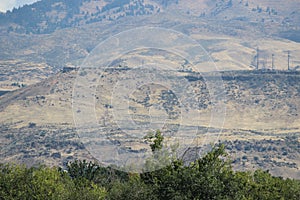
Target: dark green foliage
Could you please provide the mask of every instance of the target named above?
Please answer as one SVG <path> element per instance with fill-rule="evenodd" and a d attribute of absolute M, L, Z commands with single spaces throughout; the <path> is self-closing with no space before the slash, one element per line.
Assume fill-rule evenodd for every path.
<path fill-rule="evenodd" d="M 162 149 L 163 141 L 164 138 L 159 130 L 157 130 L 154 139 L 155 137 L 153 144 L 150 144 L 150 145 L 152 152 L 154 152 L 158 150 L 161 150 Z"/>
<path fill-rule="evenodd" d="M 122 183 L 119 182 L 115 182 L 115 183 L 109 192 L 107 199 L 116 200 L 126 200 L 130 199 L 141 200 L 153 200 L 158 199 L 156 195 L 156 193 L 154 193 L 152 185 L 148 185 L 143 182 L 138 175 L 137 175 L 130 178 L 129 181 Z"/>
<path fill-rule="evenodd" d="M 100 187 L 93 183 L 87 181 L 83 181 L 79 184 L 75 184 L 72 180 L 67 173 L 61 172 L 55 168 L 50 168 L 42 166 L 38 168 L 28 168 L 24 166 L 12 165 L 1 165 L 0 170 L 0 199 L 9 200 L 7 199 L 34 200 L 44 200 L 51 199 L 56 200 L 63 199 L 67 200 L 72 199 L 103 199 L 106 194 L 105 189 Z"/>
<path fill-rule="evenodd" d="M 258 170 L 254 172 L 234 172 L 232 169 L 223 145 L 211 149 L 213 150 L 203 157 L 186 166 L 181 159 L 172 159 L 171 164 L 158 170 L 139 174 L 130 174 L 116 170 L 110 167 L 102 167 L 92 162 L 82 161 L 77 160 L 68 164 L 66 172 L 59 168 L 51 168 L 42 166 L 37 168 L 14 165 L 0 165 L 0 199 L 41 199 L 45 200 L 50 199 L 101 199 L 120 200 L 124 199 L 159 200 L 178 199 L 182 200 L 199 199 L 203 199 L 207 200 L 212 199 L 254 200 L 258 199 L 263 200 L 280 200 L 284 199 L 289 200 L 296 200 L 300 199 L 300 181 L 296 180 L 286 179 L 271 176 L 268 172 Z M 162 134 L 158 131 L 154 140 L 155 147 L 154 151 L 160 148 L 163 141 Z"/>
<path fill-rule="evenodd" d="M 146 173 L 141 175 L 142 179 L 147 183 L 153 185 L 157 194 L 160 194 L 161 199 L 219 199 L 230 195 L 230 191 L 226 186 L 232 179 L 233 172 L 230 167 L 230 166 L 226 160 L 219 158 L 226 155 L 223 146 L 214 149 L 203 158 L 196 161 L 188 166 L 185 166 L 181 160 L 176 160 L 172 162 L 172 164 L 160 170 Z"/>
<path fill-rule="evenodd" d="M 300 199 L 300 182 L 295 180 L 283 180 L 282 178 L 272 177 L 269 173 L 258 170 L 253 173 L 247 172 L 234 172 L 231 167 L 230 163 L 226 158 L 227 155 L 222 145 L 214 149 L 201 159 L 199 159 L 188 166 L 185 166 L 182 161 L 178 160 L 173 161 L 172 164 L 162 169 L 152 172 L 141 174 L 141 178 L 144 182 L 152 187 L 159 199 L 235 199 L 237 200 L 244 199 Z"/>
<path fill-rule="evenodd" d="M 107 188 L 110 188 L 112 183 L 117 182 L 123 182 L 128 181 L 128 174 L 125 172 L 120 171 L 115 169 L 111 167 L 103 167 L 96 164 L 92 162 L 88 162 L 85 160 L 81 161 L 79 160 L 75 160 L 75 161 L 68 164 L 67 167 L 67 171 L 69 175 L 75 182 L 76 183 L 80 183 L 84 180 L 91 181 Z"/>
<path fill-rule="evenodd" d="M 90 162 L 88 162 L 85 160 L 81 161 L 77 160 L 73 162 L 68 164 L 67 167 L 68 174 L 69 174 L 71 178 L 75 179 L 79 179 L 83 178 L 88 180 L 90 181 L 94 179 L 96 174 L 100 167 L 94 163 Z"/>

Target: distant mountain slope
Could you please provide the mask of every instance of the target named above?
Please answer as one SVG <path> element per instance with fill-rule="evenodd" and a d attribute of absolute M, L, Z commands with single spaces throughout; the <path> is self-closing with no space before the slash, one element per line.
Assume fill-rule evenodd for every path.
<path fill-rule="evenodd" d="M 259 26 L 264 29 L 268 33 L 278 35 L 279 32 L 288 37 L 286 32 L 299 29 L 299 24 L 300 20 L 299 13 L 299 1 L 295 0 L 289 0 L 284 2 L 267 0 L 260 1 L 256 0 L 199 0 L 195 1 L 191 0 L 43 0 L 30 5 L 26 5 L 20 8 L 4 14 L 0 14 L 0 25 L 5 26 L 7 30 L 20 33 L 51 33 L 58 29 L 72 27 L 76 27 L 101 21 L 116 21 L 127 16 L 133 16 L 152 15 L 166 10 L 169 12 L 180 11 L 188 15 L 192 15 L 197 17 L 220 21 L 227 23 L 233 22 L 239 24 L 245 28 L 249 26 Z"/>
<path fill-rule="evenodd" d="M 291 56 L 290 60 L 291 68 L 299 70 L 300 62 L 300 52 L 299 43 L 300 39 L 299 28 L 300 23 L 299 2 L 295 0 L 287 0 L 284 4 L 279 1 L 263 0 L 264 1 L 251 0 L 139 0 L 44 0 L 28 5 L 0 15 L 0 58 L 3 63 L 14 63 L 16 59 L 20 63 L 32 63 L 51 67 L 41 74 L 48 76 L 53 72 L 57 72 L 66 66 L 78 66 L 82 61 L 101 41 L 120 32 L 142 26 L 153 26 L 176 30 L 185 34 L 196 40 L 205 48 L 220 70 L 254 69 L 256 64 L 256 48 L 260 48 L 260 68 L 272 68 L 272 54 L 274 58 L 274 65 L 276 69 L 287 69 L 287 58 L 289 50 Z M 0 70 L 0 74 L 7 77 L 0 77 L 0 85 L 10 85 L 18 82 L 26 85 L 31 84 L 30 77 L 38 77 L 35 70 L 25 72 L 19 67 L 20 81 L 7 72 L 3 66 Z M 8 82 L 2 80 L 13 80 Z"/>
<path fill-rule="evenodd" d="M 147 15 L 159 12 L 160 8 L 157 4 L 152 2 L 150 5 L 147 1 L 133 0 L 115 0 L 111 1 L 99 0 L 43 0 L 30 5 L 26 5 L 21 8 L 10 11 L 0 17 L 0 25 L 9 24 L 8 31 L 12 31 L 20 33 L 50 33 L 58 29 L 61 29 L 69 27 L 76 27 L 85 24 L 101 21 L 113 21 L 126 16 L 130 16 Z"/>
<path fill-rule="evenodd" d="M 65 66 L 78 66 L 85 57 L 104 39 L 120 32 L 140 26 L 155 26 L 169 28 L 183 33 L 198 41 L 208 52 L 211 57 L 221 70 L 246 69 L 255 69 L 256 62 L 257 46 L 260 50 L 260 68 L 271 68 L 273 54 L 275 69 L 287 69 L 287 55 L 289 50 L 291 55 L 291 68 L 299 70 L 300 62 L 300 54 L 299 43 L 300 39 L 299 28 L 300 21 L 299 0 L 287 0 L 284 4 L 279 1 L 263 0 L 212 0 L 127 0 L 43 0 L 0 15 L 0 58 L 3 63 L 12 63 L 16 60 L 21 63 L 33 63 L 45 65 L 52 69 L 41 72 L 47 76 Z M 0 85 L 9 85 L 19 82 L 26 85 L 31 83 L 29 79 L 38 75 L 33 71 L 25 75 L 23 70 L 19 69 L 20 80 L 7 73 L 7 69 L 1 67 L 0 74 L 10 77 L 1 78 Z M 4 78 L 13 82 L 5 82 Z"/>

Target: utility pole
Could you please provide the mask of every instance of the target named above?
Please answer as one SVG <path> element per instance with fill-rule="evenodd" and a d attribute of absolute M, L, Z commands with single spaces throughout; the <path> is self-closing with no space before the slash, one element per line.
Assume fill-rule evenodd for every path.
<path fill-rule="evenodd" d="M 260 69 L 259 68 L 259 48 L 257 46 L 257 61 L 256 70 Z"/>
<path fill-rule="evenodd" d="M 272 54 L 272 70 L 274 70 L 274 54 Z"/>
<path fill-rule="evenodd" d="M 288 51 L 288 72 L 290 69 L 290 51 Z"/>

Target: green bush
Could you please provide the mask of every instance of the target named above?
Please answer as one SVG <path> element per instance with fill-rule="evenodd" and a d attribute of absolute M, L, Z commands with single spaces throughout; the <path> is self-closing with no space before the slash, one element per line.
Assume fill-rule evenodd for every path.
<path fill-rule="evenodd" d="M 7 200 L 46 200 L 50 199 L 61 200 L 74 200 L 78 199 L 95 200 L 103 199 L 114 200 L 138 199 L 145 200 L 169 200 L 178 199 L 182 200 L 199 199 L 203 199 L 207 200 L 211 199 L 254 200 L 258 199 L 263 200 L 280 200 L 284 199 L 289 200 L 300 200 L 300 181 L 273 177 L 270 173 L 259 170 L 252 172 L 237 172 L 233 171 L 223 145 L 211 149 L 213 150 L 203 157 L 188 165 L 184 164 L 182 160 L 178 159 L 170 158 L 170 164 L 158 170 L 137 174 L 130 174 L 116 170 L 111 167 L 102 167 L 94 163 L 85 161 L 75 161 L 68 164 L 66 172 L 59 168 L 52 168 L 44 166 L 27 168 L 23 165 L 0 164 L 0 199 Z M 162 140 L 153 140 L 156 147 L 161 148 Z M 163 138 L 158 133 L 156 138 Z"/>
<path fill-rule="evenodd" d="M 82 182 L 75 184 L 67 173 L 62 173 L 56 168 L 51 168 L 42 166 L 37 168 L 28 168 L 22 165 L 1 165 L 0 174 L 0 199 L 9 200 L 9 199 L 24 200 L 30 199 L 31 200 L 44 200 L 51 199 L 55 200 L 74 199 L 104 199 L 106 193 L 105 189 L 85 179 L 82 180 Z"/>

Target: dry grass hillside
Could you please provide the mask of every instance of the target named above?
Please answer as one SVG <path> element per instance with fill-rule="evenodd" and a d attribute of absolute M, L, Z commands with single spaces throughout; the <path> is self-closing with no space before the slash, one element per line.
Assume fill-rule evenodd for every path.
<path fill-rule="evenodd" d="M 49 35 L 27 35 L 11 34 L 0 37 L 4 41 L 10 41 L 4 46 L 0 46 L 3 66 L 1 69 L 1 76 L 0 83 L 3 90 L 8 90 L 7 85 L 11 85 L 16 82 L 23 83 L 26 85 L 36 82 L 34 80 L 41 80 L 60 70 L 66 66 L 78 66 L 101 41 L 123 31 L 135 28 L 137 23 L 143 26 L 148 24 L 155 26 L 161 27 L 160 23 L 162 18 L 164 18 L 171 23 L 165 23 L 163 27 L 185 33 L 200 44 L 204 48 L 220 70 L 237 70 L 254 69 L 256 65 L 257 48 L 259 48 L 259 68 L 270 69 L 272 66 L 272 53 L 274 56 L 274 67 L 277 69 L 287 69 L 287 63 L 288 51 L 290 51 L 290 65 L 292 69 L 299 69 L 300 63 L 300 54 L 299 43 L 284 39 L 268 36 L 264 36 L 255 29 L 250 28 L 250 32 L 254 32 L 256 34 L 249 34 L 249 28 L 237 29 L 230 27 L 230 23 L 226 28 L 223 24 L 202 20 L 196 21 L 185 16 L 178 15 L 175 24 L 171 21 L 175 19 L 175 15 L 163 14 L 150 18 L 138 18 L 129 23 L 129 21 L 120 21 L 120 24 L 116 26 L 111 23 L 97 23 L 79 28 L 59 30 Z M 17 72 L 13 74 L 13 69 L 8 72 L 8 68 L 16 68 Z M 10 89 L 16 89 L 19 87 L 13 87 Z M 21 68 L 26 66 L 26 70 Z"/>
<path fill-rule="evenodd" d="M 196 74 L 184 72 L 178 73 L 177 77 L 185 77 L 189 82 L 192 95 L 194 99 L 189 101 L 193 109 L 198 111 L 198 115 L 190 115 L 188 119 L 180 120 L 182 105 L 174 99 L 174 95 L 163 86 L 152 84 L 133 91 L 128 102 L 128 115 L 138 126 L 151 128 L 137 133 L 141 139 L 155 126 L 148 120 L 163 119 L 168 119 L 167 125 L 162 128 L 168 142 L 182 137 L 188 146 L 201 145 L 207 134 L 203 135 L 209 128 L 214 129 L 217 133 L 222 129 L 218 139 L 226 143 L 233 159 L 235 167 L 241 169 L 255 168 L 259 167 L 269 170 L 276 175 L 299 178 L 299 139 L 300 129 L 299 125 L 300 93 L 299 83 L 300 77 L 299 72 L 268 71 L 233 71 L 222 73 L 226 103 L 226 113 L 223 127 L 215 127 L 211 121 L 213 106 L 204 80 Z M 2 157 L 3 161 L 33 162 L 42 162 L 48 164 L 61 164 L 73 158 L 87 156 L 85 148 L 78 140 L 72 112 L 79 112 L 84 113 L 86 107 L 81 107 L 80 111 L 72 109 L 72 91 L 76 76 L 90 76 L 96 78 L 100 76 L 91 74 L 77 74 L 77 70 L 59 74 L 39 83 L 6 94 L 0 97 L 1 107 Z M 118 100 L 114 100 L 111 92 L 124 73 L 130 72 L 130 68 L 122 70 L 116 69 L 101 74 L 103 78 L 99 79 L 95 95 L 95 113 L 97 117 L 97 122 L 104 134 L 108 134 L 110 139 L 118 142 L 125 147 L 137 151 L 146 148 L 145 144 L 138 139 L 128 143 L 128 136 L 126 136 L 126 125 L 121 123 L 121 131 L 115 123 L 119 119 L 113 112 L 123 112 L 119 109 Z M 178 126 L 187 131 L 185 135 L 179 135 Z M 192 131 L 194 126 L 199 126 L 198 134 Z"/>
<path fill-rule="evenodd" d="M 91 128 L 90 133 L 108 136 L 113 144 L 118 144 L 121 152 L 137 154 L 149 150 L 149 144 L 142 139 L 147 129 L 161 128 L 168 142 L 182 141 L 183 145 L 179 148 L 191 147 L 185 159 L 192 159 L 197 146 L 206 143 L 220 141 L 226 143 L 236 169 L 247 169 L 260 168 L 267 169 L 277 176 L 300 178 L 299 170 L 300 128 L 299 112 L 300 108 L 300 73 L 300 40 L 299 33 L 300 13 L 298 0 L 279 1 L 271 0 L 126 0 L 57 0 L 49 1 L 43 0 L 6 13 L 0 13 L 0 95 L 0 157 L 3 162 L 22 162 L 28 164 L 43 163 L 49 165 L 62 165 L 66 162 L 78 158 L 92 158 L 85 146 L 76 134 L 79 115 L 83 124 L 94 117 L 100 130 Z M 201 62 L 203 75 L 192 72 L 190 63 L 173 52 L 168 52 L 170 57 L 165 57 L 164 49 L 149 49 L 139 52 L 135 49 L 116 60 L 105 70 L 100 73 L 72 69 L 82 65 L 83 61 L 92 54 L 101 42 L 118 34 L 139 27 L 157 27 L 177 31 L 198 42 L 204 49 L 207 55 Z M 121 101 L 123 93 L 131 86 L 137 86 L 128 81 L 147 79 L 148 70 L 141 72 L 139 76 L 131 77 L 130 73 L 138 62 L 142 67 L 144 62 L 166 66 L 170 64 L 178 68 L 159 83 L 143 85 L 132 91 L 125 101 Z M 213 100 L 209 85 L 205 80 L 216 80 L 215 67 L 221 74 L 222 84 L 215 84 L 216 87 L 223 87 L 222 94 L 226 97 Z M 182 89 L 176 81 L 184 79 L 189 84 L 184 93 L 190 100 L 184 103 L 168 87 L 167 82 L 177 89 Z M 76 85 L 88 89 L 79 94 L 73 92 L 77 79 L 91 81 L 93 85 Z M 155 40 L 170 41 L 158 34 L 151 37 Z M 214 107 L 219 100 L 226 105 L 226 113 L 224 107 Z M 79 98 L 80 106 L 74 108 L 74 99 Z M 131 140 L 125 132 L 133 133 L 136 137 Z M 173 47 L 188 48 L 180 42 Z M 140 129 L 132 129 L 131 121 Z M 116 45 L 114 55 L 118 52 L 120 46 Z M 118 86 L 121 78 L 126 84 Z M 109 154 L 104 162 L 112 159 Z M 177 134 L 183 129 L 184 134 Z M 128 38 L 134 41 L 138 38 Z M 162 122 L 167 122 L 162 128 Z"/>

